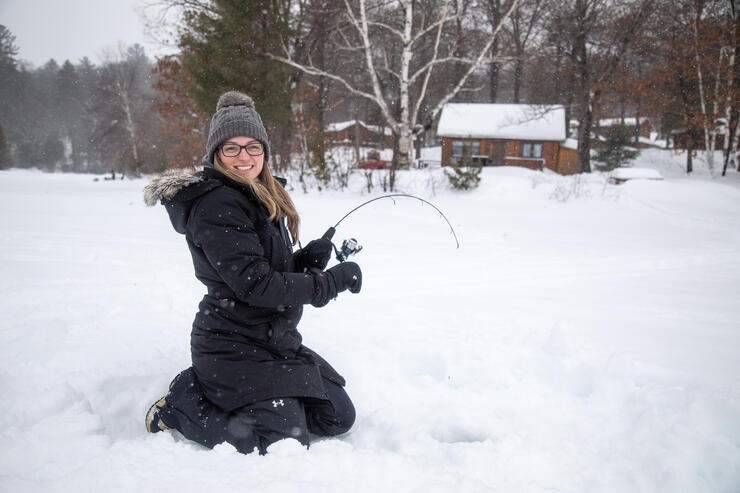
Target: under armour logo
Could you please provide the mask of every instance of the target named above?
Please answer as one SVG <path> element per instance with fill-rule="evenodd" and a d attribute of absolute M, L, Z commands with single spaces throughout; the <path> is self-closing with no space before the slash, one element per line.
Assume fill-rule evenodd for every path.
<path fill-rule="evenodd" d="M 276 408 L 279 406 L 284 406 L 284 403 L 282 399 L 278 400 L 273 400 L 272 403 L 274 408 Z"/>

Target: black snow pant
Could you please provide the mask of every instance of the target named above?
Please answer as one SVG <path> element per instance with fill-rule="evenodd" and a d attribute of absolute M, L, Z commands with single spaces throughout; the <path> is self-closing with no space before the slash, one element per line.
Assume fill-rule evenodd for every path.
<path fill-rule="evenodd" d="M 356 420 L 354 407 L 343 387 L 325 378 L 324 383 L 329 399 L 283 397 L 254 403 L 229 412 L 222 410 L 207 399 L 193 369 L 188 367 L 173 380 L 166 398 L 166 405 L 159 411 L 160 418 L 168 427 L 178 430 L 185 437 L 209 448 L 224 442 L 231 443 L 240 453 L 249 454 L 257 447 L 260 454 L 265 454 L 269 445 L 284 438 L 294 438 L 304 445 L 309 446 L 309 433 L 322 436 L 334 436 L 347 432 Z"/>

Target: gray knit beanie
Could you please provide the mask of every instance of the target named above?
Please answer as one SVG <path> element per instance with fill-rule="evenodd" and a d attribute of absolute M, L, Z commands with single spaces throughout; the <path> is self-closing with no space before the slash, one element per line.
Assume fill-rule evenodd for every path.
<path fill-rule="evenodd" d="M 228 91 L 221 95 L 217 103 L 216 111 L 212 117 L 210 125 L 206 148 L 206 159 L 212 166 L 214 153 L 223 142 L 233 137 L 244 136 L 253 138 L 261 142 L 264 148 L 264 162 L 268 161 L 270 157 L 268 136 L 259 114 L 255 109 L 253 100 L 245 94 L 237 91 Z"/>

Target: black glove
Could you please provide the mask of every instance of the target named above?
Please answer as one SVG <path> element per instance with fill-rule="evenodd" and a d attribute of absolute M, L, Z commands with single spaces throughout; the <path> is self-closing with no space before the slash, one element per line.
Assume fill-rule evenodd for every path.
<path fill-rule="evenodd" d="M 338 293 L 348 289 L 353 293 L 360 292 L 362 281 L 362 275 L 359 265 L 353 262 L 343 262 L 325 271 L 321 271 L 317 269 L 312 269 L 309 271 L 315 278 L 315 289 L 313 299 L 311 305 L 318 307 L 323 307 L 332 299 L 336 297 Z"/>
<path fill-rule="evenodd" d="M 336 292 L 338 293 L 348 289 L 352 293 L 360 293 L 362 282 L 362 274 L 359 265 L 353 262 L 343 262 L 327 270 L 326 272 L 333 277 L 336 285 Z"/>
<path fill-rule="evenodd" d="M 309 242 L 306 246 L 299 250 L 293 254 L 295 270 L 299 272 L 313 268 L 323 270 L 326 266 L 331 256 L 333 248 L 331 241 L 327 239 L 322 238 Z"/>

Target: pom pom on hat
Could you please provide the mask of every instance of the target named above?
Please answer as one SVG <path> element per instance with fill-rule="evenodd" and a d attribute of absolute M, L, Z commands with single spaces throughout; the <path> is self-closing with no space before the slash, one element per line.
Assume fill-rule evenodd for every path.
<path fill-rule="evenodd" d="M 217 103 L 216 109 L 217 111 L 222 108 L 232 106 L 246 106 L 254 109 L 254 103 L 251 97 L 241 92 L 237 91 L 228 91 L 220 96 Z"/>

